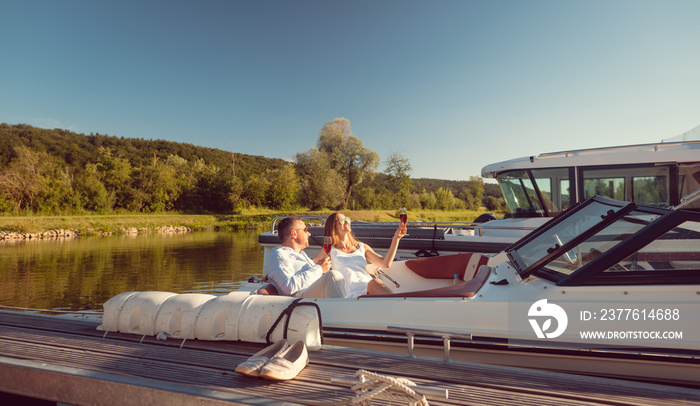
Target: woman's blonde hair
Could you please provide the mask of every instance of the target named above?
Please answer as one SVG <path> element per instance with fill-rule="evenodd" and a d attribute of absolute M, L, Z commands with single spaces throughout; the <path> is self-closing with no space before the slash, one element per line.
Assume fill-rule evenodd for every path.
<path fill-rule="evenodd" d="M 340 237 L 336 229 L 336 225 L 340 212 L 337 212 L 330 214 L 326 221 L 324 231 L 324 236 L 332 236 L 332 241 L 334 247 L 340 242 Z M 352 232 L 347 236 L 352 244 L 353 245 L 358 245 L 362 242 L 358 241 Z"/>

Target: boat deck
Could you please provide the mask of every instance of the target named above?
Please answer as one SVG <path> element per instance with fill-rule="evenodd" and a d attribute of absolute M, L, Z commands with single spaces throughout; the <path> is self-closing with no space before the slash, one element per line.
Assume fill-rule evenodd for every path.
<path fill-rule="evenodd" d="M 310 363 L 293 381 L 275 382 L 235 374 L 235 367 L 265 345 L 239 342 L 213 342 L 189 340 L 180 348 L 182 340 L 159 341 L 147 336 L 140 344 L 140 336 L 112 333 L 102 338 L 103 333 L 96 330 L 98 321 L 0 311 L 0 393 L 0 404 L 17 395 L 70 404 L 101 405 L 151 405 L 155 404 L 186 405 L 251 404 L 255 405 L 302 404 L 326 405 L 350 400 L 355 394 L 348 386 L 331 382 L 331 377 L 352 376 L 361 369 L 389 376 L 407 378 L 419 385 L 448 391 L 448 399 L 429 398 L 430 405 L 667 405 L 700 405 L 700 390 L 685 388 L 462 362 L 451 362 L 336 347 L 310 352 Z M 395 401 L 373 399 L 376 405 L 402 404 Z"/>

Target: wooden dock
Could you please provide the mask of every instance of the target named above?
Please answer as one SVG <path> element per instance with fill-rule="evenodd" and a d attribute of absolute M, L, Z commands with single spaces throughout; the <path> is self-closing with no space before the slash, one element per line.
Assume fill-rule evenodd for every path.
<path fill-rule="evenodd" d="M 101 332 L 96 330 L 97 321 L 0 311 L 0 393 L 0 404 L 9 404 L 6 399 L 22 396 L 75 405 L 220 405 L 224 404 L 263 405 L 298 404 L 326 405 L 349 400 L 356 394 L 345 385 L 330 382 L 332 376 L 352 376 L 361 369 L 391 376 L 408 378 L 418 385 L 448 390 L 448 399 L 428 399 L 431 405 L 681 405 L 700 405 L 700 390 L 694 389 L 470 363 L 445 361 L 335 347 L 310 352 L 310 363 L 293 381 L 277 382 L 235 374 L 234 368 L 265 345 L 239 342 L 212 342 L 189 340 L 180 349 L 181 340 L 169 339 L 163 342 L 147 336 L 140 344 L 140 336 L 110 333 L 104 339 Z M 387 400 L 373 400 L 376 405 L 398 404 Z"/>

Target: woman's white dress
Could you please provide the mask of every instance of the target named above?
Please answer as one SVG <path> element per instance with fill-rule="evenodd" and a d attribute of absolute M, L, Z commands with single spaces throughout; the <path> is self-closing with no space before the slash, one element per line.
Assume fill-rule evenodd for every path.
<path fill-rule="evenodd" d="M 359 244 L 358 248 L 353 253 L 345 253 L 333 247 L 331 251 L 331 263 L 332 269 L 341 273 L 344 276 L 346 293 L 348 298 L 355 298 L 361 295 L 367 294 L 367 288 L 368 282 L 372 279 L 369 275 L 366 270 L 367 261 L 365 257 L 365 249 L 364 244 Z"/>

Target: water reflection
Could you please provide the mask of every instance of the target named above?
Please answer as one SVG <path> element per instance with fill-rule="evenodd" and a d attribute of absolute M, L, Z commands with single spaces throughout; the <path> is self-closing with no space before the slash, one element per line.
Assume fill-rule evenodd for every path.
<path fill-rule="evenodd" d="M 114 237 L 87 237 L 71 239 L 0 244 L 0 305 L 44 309 L 69 310 L 102 310 L 102 303 L 119 293 L 136 290 L 156 290 L 176 292 L 220 293 L 231 291 L 250 276 L 261 276 L 263 261 L 262 249 L 257 242 L 257 232 L 196 232 L 184 234 L 164 235 L 145 235 Z"/>

